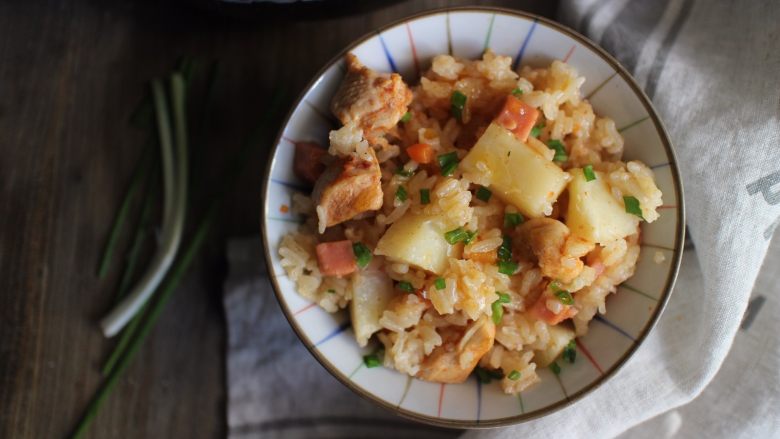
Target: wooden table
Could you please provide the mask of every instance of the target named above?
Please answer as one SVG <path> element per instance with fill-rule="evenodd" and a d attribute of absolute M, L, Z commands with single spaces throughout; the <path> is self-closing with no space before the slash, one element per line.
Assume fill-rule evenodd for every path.
<path fill-rule="evenodd" d="M 225 160 L 255 125 L 273 88 L 284 87 L 294 97 L 322 65 L 353 39 L 390 21 L 423 10 L 450 5 L 489 4 L 514 7 L 553 17 L 555 1 L 411 1 L 396 3 L 355 16 L 328 19 L 242 23 L 203 13 L 184 4 L 141 2 L 72 1 L 64 2 L 0 2 L 0 438 L 39 438 L 62 437 L 70 432 L 102 379 L 98 370 L 114 343 L 102 337 L 96 322 L 113 301 L 120 270 L 115 267 L 107 278 L 99 281 L 94 273 L 114 214 L 117 210 L 144 141 L 144 133 L 129 126 L 127 119 L 150 78 L 166 73 L 181 54 L 220 60 L 220 79 L 216 86 L 215 110 L 204 139 L 207 148 L 204 180 L 214 182 Z M 159 323 L 106 403 L 89 433 L 89 437 L 219 437 L 225 435 L 225 334 L 220 291 L 227 270 L 223 257 L 225 238 L 258 233 L 261 179 L 267 150 L 259 149 L 254 151 L 237 190 L 231 193 L 206 248 L 171 301 Z"/>

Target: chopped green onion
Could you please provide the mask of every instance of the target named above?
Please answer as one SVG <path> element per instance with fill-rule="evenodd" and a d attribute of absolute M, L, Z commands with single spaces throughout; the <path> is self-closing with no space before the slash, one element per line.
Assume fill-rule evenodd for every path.
<path fill-rule="evenodd" d="M 452 93 L 451 98 L 451 113 L 458 121 L 463 122 L 463 112 L 465 108 L 467 97 L 464 93 L 456 90 Z"/>
<path fill-rule="evenodd" d="M 644 220 L 639 200 L 632 196 L 624 196 L 623 198 L 626 212 L 637 216 L 641 219 Z"/>
<path fill-rule="evenodd" d="M 519 97 L 523 95 L 523 90 L 519 88 L 514 88 L 516 89 L 512 90 L 511 94 L 516 97 Z"/>
<path fill-rule="evenodd" d="M 408 170 L 402 166 L 400 166 L 396 169 L 395 174 L 404 177 L 411 177 L 414 173 L 414 171 L 410 170 Z"/>
<path fill-rule="evenodd" d="M 355 254 L 356 260 L 357 265 L 361 268 L 365 268 L 370 262 L 372 258 L 372 254 L 370 250 L 362 243 L 358 242 L 353 244 L 353 253 Z"/>
<path fill-rule="evenodd" d="M 520 224 L 524 222 L 524 217 L 519 213 L 506 213 L 504 220 L 504 228 L 510 228 L 515 227 Z"/>
<path fill-rule="evenodd" d="M 370 355 L 365 355 L 363 358 L 364 363 L 367 368 L 373 368 L 381 366 L 381 362 L 376 354 L 368 354 Z"/>
<path fill-rule="evenodd" d="M 477 234 L 477 232 L 475 231 L 467 231 L 467 235 L 464 241 L 465 244 L 469 244 L 476 238 Z"/>
<path fill-rule="evenodd" d="M 441 170 L 441 176 L 449 176 L 453 174 L 458 165 L 459 161 L 457 154 L 455 151 L 448 153 L 439 155 L 437 158 L 438 163 Z"/>
<path fill-rule="evenodd" d="M 565 147 L 561 141 L 556 139 L 551 139 L 547 143 L 548 148 L 553 149 L 555 152 L 553 159 L 553 161 L 560 162 L 564 162 L 569 159 Z"/>
<path fill-rule="evenodd" d="M 556 375 L 559 375 L 561 371 L 561 369 L 559 365 L 555 362 L 554 362 L 549 365 L 549 369 Z"/>
<path fill-rule="evenodd" d="M 459 226 L 458 228 L 449 231 L 444 234 L 445 239 L 449 244 L 453 245 L 457 243 L 465 240 L 469 237 L 469 233 Z"/>
<path fill-rule="evenodd" d="M 408 197 L 408 195 L 406 190 L 403 186 L 399 186 L 396 191 L 395 196 L 396 198 L 402 202 L 406 201 Z"/>
<path fill-rule="evenodd" d="M 492 318 L 493 322 L 497 325 L 501 322 L 503 315 L 503 306 L 499 299 L 492 303 L 491 307 L 492 311 Z"/>
<path fill-rule="evenodd" d="M 583 173 L 587 182 L 592 181 L 596 179 L 596 175 L 591 164 L 587 165 L 583 168 Z"/>
<path fill-rule="evenodd" d="M 507 262 L 511 261 L 512 255 L 512 244 L 511 239 L 508 235 L 504 235 L 502 243 L 497 252 L 498 260 L 503 262 Z"/>
<path fill-rule="evenodd" d="M 475 372 L 477 376 L 478 381 L 482 383 L 483 384 L 487 384 L 491 382 L 491 377 L 487 370 L 478 366 L 475 368 Z"/>
<path fill-rule="evenodd" d="M 476 198 L 485 202 L 488 202 L 492 195 L 492 192 L 484 186 L 481 186 L 477 189 L 476 194 Z"/>
<path fill-rule="evenodd" d="M 499 261 L 498 264 L 498 269 L 499 273 L 508 275 L 512 275 L 516 272 L 518 268 L 518 264 L 510 261 L 511 262 L 503 261 Z"/>
<path fill-rule="evenodd" d="M 531 130 L 529 134 L 532 137 L 537 137 L 541 134 L 541 130 L 543 129 L 545 125 L 543 123 L 542 125 L 534 126 Z"/>
<path fill-rule="evenodd" d="M 430 202 L 430 189 L 420 189 L 420 203 L 423 204 L 429 204 Z"/>
<path fill-rule="evenodd" d="M 570 305 L 574 304 L 574 300 L 572 294 L 567 291 L 563 290 L 559 290 L 554 292 L 555 295 L 561 303 L 566 305 Z"/>
<path fill-rule="evenodd" d="M 562 358 L 570 363 L 574 364 L 576 357 L 576 344 L 575 340 L 571 340 L 563 350 Z"/>
<path fill-rule="evenodd" d="M 437 278 L 434 282 L 436 289 L 440 290 L 444 290 L 446 287 L 446 281 L 442 278 Z"/>
<path fill-rule="evenodd" d="M 411 293 L 415 292 L 415 288 L 414 287 L 410 282 L 406 281 L 401 281 L 397 283 L 398 290 L 399 289 L 407 293 Z"/>
<path fill-rule="evenodd" d="M 515 381 L 519 379 L 521 375 L 519 371 L 515 370 L 513 370 L 508 374 L 507 378 L 510 380 Z"/>
<path fill-rule="evenodd" d="M 499 297 L 498 302 L 503 303 L 509 303 L 511 302 L 511 298 L 509 294 L 496 291 L 496 293 Z"/>
<path fill-rule="evenodd" d="M 327 293 L 331 294 L 335 294 L 336 293 L 335 289 L 329 289 L 328 288 Z"/>
<path fill-rule="evenodd" d="M 408 111 L 401 117 L 400 121 L 404 123 L 408 122 L 411 120 L 412 116 L 411 112 L 409 111 Z"/>

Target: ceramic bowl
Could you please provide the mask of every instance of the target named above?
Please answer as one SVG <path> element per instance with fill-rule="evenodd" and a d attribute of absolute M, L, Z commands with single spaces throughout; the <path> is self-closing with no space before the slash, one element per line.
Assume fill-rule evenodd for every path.
<path fill-rule="evenodd" d="M 431 424 L 450 427 L 473 428 L 513 424 L 548 414 L 582 397 L 614 375 L 649 334 L 669 298 L 680 263 L 684 234 L 684 212 L 680 177 L 671 143 L 649 100 L 615 59 L 583 36 L 559 24 L 534 15 L 502 9 L 468 8 L 433 11 L 417 15 L 387 26 L 354 42 L 319 72 L 292 109 L 276 141 L 266 175 L 263 203 L 263 232 L 267 264 L 276 295 L 289 322 L 311 353 L 330 373 L 355 392 L 403 416 Z M 328 110 L 330 101 L 344 74 L 343 53 L 354 52 L 369 68 L 385 72 L 396 71 L 412 82 L 428 67 L 433 56 L 444 53 L 470 59 L 479 58 L 486 48 L 513 57 L 513 65 L 547 66 L 555 59 L 565 60 L 587 79 L 581 90 L 598 114 L 613 118 L 625 139 L 625 159 L 639 159 L 653 168 L 664 201 L 660 219 L 651 224 L 643 223 L 641 254 L 635 274 L 607 299 L 607 313 L 592 320 L 588 334 L 577 341 L 577 362 L 559 362 L 562 369 L 557 377 L 547 369 L 540 369 L 541 382 L 518 396 L 503 394 L 497 382 L 483 386 L 473 377 L 461 384 L 430 383 L 381 367 L 366 369 L 361 358 L 370 351 L 357 346 L 346 312 L 330 314 L 298 295 L 279 262 L 277 249 L 282 236 L 297 227 L 298 219 L 286 211 L 294 191 L 303 189 L 292 170 L 295 140 L 314 140 L 327 145 L 328 132 L 336 126 Z"/>

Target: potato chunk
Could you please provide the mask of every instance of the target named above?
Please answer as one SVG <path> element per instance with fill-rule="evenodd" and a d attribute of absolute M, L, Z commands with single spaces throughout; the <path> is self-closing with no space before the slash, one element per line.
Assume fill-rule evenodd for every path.
<path fill-rule="evenodd" d="M 352 279 L 353 296 L 350 305 L 351 320 L 356 339 L 360 346 L 364 347 L 373 333 L 381 329 L 379 321 L 392 298 L 396 295 L 392 281 L 386 274 L 378 270 L 367 269 L 355 273 Z"/>
<path fill-rule="evenodd" d="M 496 195 L 506 202 L 512 204 L 528 217 L 541 217 L 552 212 L 553 204 L 565 187 L 570 177 L 567 173 L 520 140 L 509 131 L 493 122 L 487 129 L 460 164 L 465 176 L 471 180 L 490 187 Z"/>
<path fill-rule="evenodd" d="M 447 267 L 447 259 L 457 255 L 457 250 L 462 246 L 452 246 L 444 239 L 445 227 L 441 219 L 424 215 L 408 213 L 392 224 L 378 242 L 374 254 L 385 256 L 393 260 L 413 265 L 437 274 L 443 273 Z"/>
<path fill-rule="evenodd" d="M 599 244 L 604 244 L 627 236 L 636 233 L 639 221 L 639 217 L 626 213 L 624 205 L 614 197 L 603 173 L 596 172 L 596 179 L 589 182 L 585 179 L 582 169 L 576 168 L 571 170 L 572 180 L 569 184 L 569 203 L 566 224 L 574 235 Z"/>
<path fill-rule="evenodd" d="M 541 368 L 546 367 L 558 358 L 570 341 L 575 338 L 575 334 L 573 330 L 563 324 L 548 326 L 549 340 L 544 349 L 535 351 L 534 362 Z"/>

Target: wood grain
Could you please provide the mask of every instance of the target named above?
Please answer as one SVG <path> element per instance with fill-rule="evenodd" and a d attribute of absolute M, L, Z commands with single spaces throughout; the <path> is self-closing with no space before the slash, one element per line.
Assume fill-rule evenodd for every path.
<path fill-rule="evenodd" d="M 99 281 L 94 274 L 111 222 L 146 136 L 126 121 L 150 78 L 166 73 L 179 55 L 188 54 L 206 60 L 219 59 L 221 68 L 213 114 L 200 141 L 204 142 L 202 181 L 213 182 L 226 160 L 256 123 L 273 88 L 284 87 L 292 98 L 319 68 L 353 39 L 383 24 L 426 9 L 450 5 L 485 4 L 508 6 L 553 16 L 555 1 L 406 1 L 359 15 L 336 18 L 240 23 L 194 10 L 185 3 L 73 1 L 63 2 L 0 2 L 0 438 L 61 438 L 70 432 L 101 380 L 99 369 L 113 343 L 102 338 L 95 321 L 109 308 L 120 274 L 116 264 L 106 280 Z M 159 324 L 92 426 L 90 438 L 130 437 L 220 437 L 225 435 L 225 333 L 221 303 L 221 284 L 226 273 L 223 253 L 225 238 L 257 233 L 261 181 L 267 149 L 259 147 L 253 154 L 238 189 L 228 197 L 221 220 L 204 253 L 166 309 Z M 126 235 L 119 248 L 128 245 Z"/>

